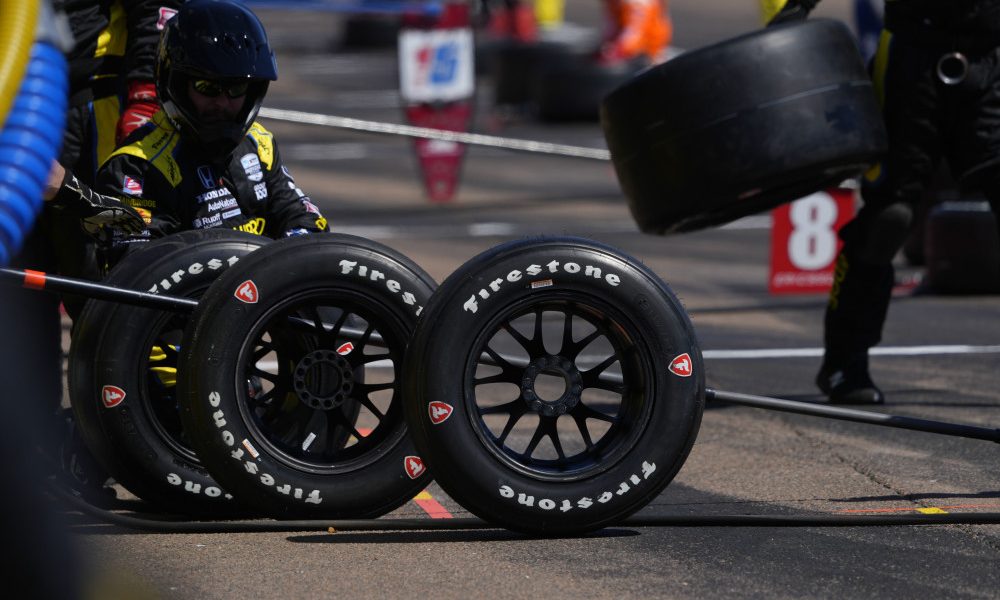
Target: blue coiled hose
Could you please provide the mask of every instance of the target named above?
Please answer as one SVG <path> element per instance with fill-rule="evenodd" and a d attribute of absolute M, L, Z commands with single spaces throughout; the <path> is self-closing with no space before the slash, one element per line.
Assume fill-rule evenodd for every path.
<path fill-rule="evenodd" d="M 68 79 L 66 61 L 61 51 L 48 42 L 37 42 L 33 45 L 28 67 L 0 136 L 0 266 L 5 266 L 19 250 L 40 209 L 43 191 L 53 159 L 57 156 L 61 145 L 66 116 Z"/>

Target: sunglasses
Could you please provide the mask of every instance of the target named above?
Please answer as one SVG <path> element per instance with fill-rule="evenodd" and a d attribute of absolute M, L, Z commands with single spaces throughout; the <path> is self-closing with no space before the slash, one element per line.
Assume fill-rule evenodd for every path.
<path fill-rule="evenodd" d="M 244 96 L 247 92 L 250 85 L 249 81 L 242 81 L 225 83 L 217 81 L 200 79 L 192 82 L 193 88 L 200 94 L 204 96 L 214 98 L 219 96 L 224 93 L 228 98 L 234 99 Z"/>

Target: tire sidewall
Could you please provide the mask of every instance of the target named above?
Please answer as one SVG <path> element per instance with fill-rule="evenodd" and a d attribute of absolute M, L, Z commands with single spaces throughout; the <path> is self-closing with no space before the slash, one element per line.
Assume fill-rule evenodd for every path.
<path fill-rule="evenodd" d="M 239 381 L 244 345 L 266 318 L 289 299 L 323 291 L 365 301 L 392 315 L 394 335 L 398 338 L 401 352 L 436 284 L 427 274 L 401 254 L 369 240 L 340 234 L 318 234 L 281 241 L 218 280 L 204 297 L 185 342 L 182 364 L 197 361 L 181 394 L 183 423 L 197 433 L 197 451 L 215 477 L 239 498 L 275 517 L 308 516 L 362 517 L 377 516 L 406 502 L 429 482 L 425 467 L 414 478 L 406 469 L 406 461 L 418 460 L 401 414 L 389 440 L 378 448 L 379 455 L 360 468 L 320 474 L 293 467 L 273 454 L 273 449 L 260 440 L 258 430 L 247 422 Z M 258 300 L 251 304 L 237 299 L 237 290 L 251 280 L 258 291 Z M 400 390 L 393 402 L 401 402 Z"/>
<path fill-rule="evenodd" d="M 197 459 L 179 451 L 165 439 L 152 406 L 147 378 L 149 347 L 173 316 L 168 312 L 136 306 L 91 300 L 78 321 L 71 350 L 70 387 L 73 392 L 73 408 L 88 447 L 116 480 L 142 499 L 175 512 L 214 513 L 238 510 L 230 495 L 220 488 Z M 188 231 L 154 242 L 130 255 L 112 271 L 105 283 L 146 292 L 188 297 L 200 295 L 220 273 L 269 241 L 265 238 L 228 230 Z M 124 392 L 124 397 L 113 404 L 105 402 L 105 392 L 110 386 Z"/>
<path fill-rule="evenodd" d="M 547 242 L 516 243 L 488 253 L 466 264 L 441 286 L 416 334 L 407 364 L 407 382 L 410 386 L 408 416 L 419 452 L 426 457 L 440 486 L 463 506 L 483 518 L 509 528 L 537 533 L 569 533 L 599 528 L 641 508 L 663 489 L 682 465 L 696 437 L 704 401 L 704 372 L 699 348 L 686 314 L 667 287 L 651 272 L 619 252 L 586 240 L 566 239 Z M 471 414 L 466 398 L 465 358 L 477 351 L 476 342 L 489 322 L 504 314 L 507 308 L 526 301 L 540 301 L 555 293 L 600 300 L 623 307 L 619 314 L 631 320 L 634 331 L 641 332 L 646 351 L 660 362 L 651 377 L 655 396 L 645 427 L 625 457 L 576 481 L 547 481 L 515 470 L 486 446 L 477 431 L 479 414 Z M 694 369 L 689 377 L 678 377 L 667 370 L 671 359 L 687 353 Z M 430 402 L 447 402 L 453 413 L 436 426 L 430 417 Z M 454 361 L 431 355 L 432 348 L 445 348 Z M 599 279 L 584 274 L 588 266 L 602 270 Z M 548 265 L 559 263 L 553 272 Z M 474 300 L 477 311 L 469 309 Z"/>

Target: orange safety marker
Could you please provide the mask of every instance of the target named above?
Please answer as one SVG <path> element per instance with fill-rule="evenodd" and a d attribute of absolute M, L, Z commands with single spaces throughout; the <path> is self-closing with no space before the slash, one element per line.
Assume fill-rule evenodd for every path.
<path fill-rule="evenodd" d="M 40 290 L 45 288 L 46 278 L 46 273 L 39 271 L 25 269 L 23 287 L 27 288 Z"/>

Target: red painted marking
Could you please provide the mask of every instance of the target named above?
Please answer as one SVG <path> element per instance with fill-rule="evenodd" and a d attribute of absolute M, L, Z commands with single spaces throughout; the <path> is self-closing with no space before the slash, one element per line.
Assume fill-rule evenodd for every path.
<path fill-rule="evenodd" d="M 44 289 L 46 281 L 46 273 L 40 271 L 30 270 L 25 270 L 23 287 L 34 289 Z"/>
<path fill-rule="evenodd" d="M 451 513 L 425 490 L 414 498 L 414 502 L 432 519 L 447 519 L 454 518 Z"/>

